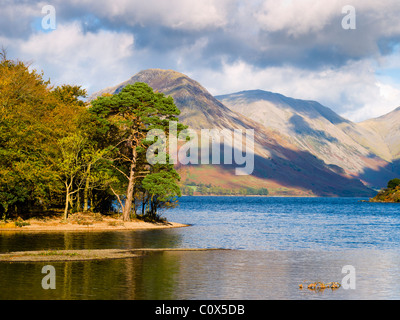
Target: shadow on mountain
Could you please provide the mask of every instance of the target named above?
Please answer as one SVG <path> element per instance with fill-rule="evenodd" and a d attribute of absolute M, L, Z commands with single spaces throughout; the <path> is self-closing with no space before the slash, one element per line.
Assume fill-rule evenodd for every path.
<path fill-rule="evenodd" d="M 274 146 L 282 156 L 263 157 L 259 155 L 254 155 L 254 170 L 251 175 L 258 178 L 273 181 L 286 188 L 299 189 L 306 191 L 310 191 L 317 196 L 333 197 L 337 196 L 342 197 L 370 197 L 375 195 L 375 191 L 365 186 L 360 180 L 341 174 L 342 170 L 328 165 L 323 161 L 306 151 L 288 149 L 278 146 Z M 237 168 L 245 168 L 244 164 L 238 164 L 233 157 L 233 164 L 224 164 L 224 145 L 220 145 L 220 161 L 221 165 L 215 164 L 218 168 L 230 174 L 233 179 Z M 211 154 L 208 162 L 212 163 Z M 195 168 L 195 165 L 190 166 Z"/>
<path fill-rule="evenodd" d="M 316 130 L 311 127 L 310 126 L 305 120 L 304 118 L 298 115 L 293 115 L 289 120 L 291 127 L 296 133 L 304 136 L 305 135 L 318 139 L 319 142 L 322 143 L 326 144 L 327 143 L 323 140 L 328 141 L 334 143 L 339 143 L 338 139 L 335 138 L 331 136 L 324 131 L 320 130 Z"/>
<path fill-rule="evenodd" d="M 374 195 L 374 191 L 366 186 L 359 180 L 339 174 L 324 162 L 306 151 L 297 151 L 284 149 L 285 158 L 275 157 L 268 159 L 259 156 L 255 156 L 255 165 L 253 175 L 257 177 L 270 179 L 288 188 L 298 188 L 310 190 L 317 196 L 365 197 L 369 197 Z"/>
<path fill-rule="evenodd" d="M 381 189 L 387 186 L 388 181 L 395 178 L 400 178 L 400 159 L 398 159 L 376 170 L 370 168 L 366 168 L 363 173 L 358 176 L 362 180 L 370 182 L 372 187 L 377 190 Z"/>

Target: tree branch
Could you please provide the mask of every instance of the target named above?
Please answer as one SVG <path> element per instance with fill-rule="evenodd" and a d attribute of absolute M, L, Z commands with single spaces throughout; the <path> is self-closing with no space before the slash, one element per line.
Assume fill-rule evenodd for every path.
<path fill-rule="evenodd" d="M 124 209 L 124 205 L 123 207 L 122 202 L 120 198 L 120 197 L 111 186 L 110 184 L 110 188 L 111 190 L 117 198 L 118 201 L 120 205 L 122 210 Z"/>

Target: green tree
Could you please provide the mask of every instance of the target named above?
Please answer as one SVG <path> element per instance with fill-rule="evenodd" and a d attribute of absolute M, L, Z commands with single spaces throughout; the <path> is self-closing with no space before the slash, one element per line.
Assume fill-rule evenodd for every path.
<path fill-rule="evenodd" d="M 82 184 L 78 182 L 78 177 L 81 173 L 83 169 L 84 163 L 82 158 L 82 154 L 85 146 L 85 141 L 83 137 L 78 134 L 65 137 L 59 141 L 59 145 L 61 152 L 61 161 L 59 165 L 59 175 L 61 180 L 65 186 L 65 196 L 64 219 L 67 219 L 68 215 L 69 204 L 72 208 L 73 195 L 80 191 L 82 187 Z"/>
<path fill-rule="evenodd" d="M 194 189 L 192 187 L 188 186 L 183 186 L 185 187 L 181 188 L 182 194 L 189 196 L 193 196 L 194 194 Z"/>
<path fill-rule="evenodd" d="M 60 141 L 76 132 L 77 120 L 82 113 L 87 112 L 82 101 L 77 97 L 86 93 L 80 87 L 66 86 L 54 88 L 50 86 L 50 81 L 43 81 L 43 75 L 34 70 L 30 70 L 29 66 L 20 61 L 9 60 L 4 51 L 0 55 L 0 212 L 12 214 L 24 214 L 34 209 L 44 209 L 57 206 L 63 203 L 62 196 L 65 187 L 61 182 L 59 168 L 62 157 L 60 146 Z"/>
<path fill-rule="evenodd" d="M 160 93 L 156 93 L 146 83 L 136 83 L 133 85 L 128 85 L 119 93 L 112 96 L 102 96 L 93 101 L 90 112 L 97 117 L 98 127 L 98 132 L 109 145 L 114 147 L 114 157 L 111 161 L 111 165 L 125 181 L 126 190 L 122 196 L 113 187 L 112 189 L 119 202 L 122 207 L 124 221 L 129 221 L 130 219 L 135 198 L 135 190 L 137 190 L 137 182 L 140 177 L 149 173 L 149 169 L 141 172 L 146 166 L 146 164 L 139 164 L 140 154 L 145 152 L 149 145 L 145 140 L 147 133 L 153 129 L 162 129 L 168 137 L 168 130 L 170 121 L 178 121 L 179 110 L 175 105 L 171 97 L 166 97 Z M 185 127 L 179 123 L 178 130 L 182 130 Z M 155 188 L 150 188 L 149 192 L 155 191 Z"/>
<path fill-rule="evenodd" d="M 394 189 L 399 186 L 400 186 L 400 179 L 398 178 L 397 178 L 390 180 L 388 183 L 387 188 L 390 189 Z"/>
<path fill-rule="evenodd" d="M 69 210 L 83 210 L 98 209 L 102 212 L 111 208 L 112 203 L 115 198 L 119 201 L 123 210 L 123 220 L 129 220 L 132 213 L 142 204 L 142 210 L 155 217 L 160 209 L 174 206 L 181 193 L 178 186 L 179 176 L 171 164 L 157 165 L 150 165 L 146 158 L 146 151 L 153 142 L 144 140 L 151 129 L 161 129 L 168 138 L 170 121 L 178 121 L 179 110 L 171 98 L 155 92 L 143 82 L 127 86 L 119 94 L 102 96 L 93 102 L 89 109 L 83 99 L 87 92 L 78 86 L 63 85 L 55 88 L 51 86 L 49 81 L 44 81 L 43 76 L 22 62 L 7 59 L 5 52 L 0 53 L 0 210 L 3 215 L 27 213 L 33 209 L 64 208 L 64 219 L 68 216 Z M 186 127 L 178 123 L 178 132 Z"/>
<path fill-rule="evenodd" d="M 77 86 L 64 85 L 59 87 L 54 88 L 51 93 L 58 102 L 57 112 L 54 117 L 60 116 L 64 119 L 65 115 L 69 115 L 67 122 L 61 125 L 62 127 L 57 136 L 56 148 L 57 152 L 53 156 L 54 166 L 58 174 L 57 176 L 64 186 L 65 199 L 64 208 L 64 220 L 68 217 L 69 208 L 73 208 L 74 197 L 79 198 L 80 193 L 84 186 L 84 182 L 87 177 L 87 169 L 93 163 L 89 163 L 90 155 L 91 138 L 87 136 L 85 129 L 81 124 L 82 118 L 86 117 L 87 112 L 86 105 L 80 98 L 86 96 L 86 91 Z M 76 209 L 80 211 L 80 201 L 77 201 Z"/>
<path fill-rule="evenodd" d="M 167 209 L 175 207 L 177 204 L 178 199 L 182 194 L 178 182 L 180 178 L 178 174 L 175 170 L 172 165 L 167 166 L 163 166 L 154 172 L 147 175 L 142 182 L 143 189 L 147 192 L 147 211 L 146 213 L 152 220 L 157 219 L 157 213 L 159 209 Z"/>

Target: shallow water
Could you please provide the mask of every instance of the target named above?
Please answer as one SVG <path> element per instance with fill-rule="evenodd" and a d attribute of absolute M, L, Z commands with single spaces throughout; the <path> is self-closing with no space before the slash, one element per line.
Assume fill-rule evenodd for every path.
<path fill-rule="evenodd" d="M 168 299 L 297 299 L 400 299 L 400 261 L 399 206 L 395 204 L 374 204 L 361 202 L 357 199 L 345 199 L 257 198 L 208 197 L 194 198 L 186 197 L 181 200 L 181 206 L 166 214 L 169 220 L 184 223 L 191 223 L 192 227 L 179 229 L 97 233 L 0 233 L 0 252 L 28 250 L 75 249 L 198 247 L 196 248 L 223 248 L 232 250 L 197 252 L 174 252 L 152 253 L 140 258 L 106 261 L 51 263 L 0 263 L 0 299 L 144 299 L 149 300 Z M 329 289 L 319 292 L 298 289 L 298 285 L 304 281 L 341 282 L 345 275 L 341 269 L 347 265 L 355 266 L 356 274 L 356 290 L 346 290 L 342 287 L 335 291 Z M 41 272 L 42 266 L 52 264 L 56 271 L 56 290 L 43 290 L 40 284 L 44 276 Z"/>
<path fill-rule="evenodd" d="M 400 299 L 400 257 L 399 253 L 370 251 L 340 252 L 244 251 L 235 251 L 175 252 L 152 253 L 144 257 L 119 260 L 103 261 L 52 263 L 0 263 L 0 299 L 64 299 L 123 300 L 130 299 L 141 300 L 224 300 L 228 299 L 255 300 L 290 300 L 315 299 L 321 300 L 337 299 Z M 339 281 L 346 275 L 342 274 L 342 267 L 350 264 L 356 268 L 356 290 L 346 290 L 342 287 L 334 291 L 327 289 L 322 292 L 317 292 L 306 289 L 300 290 L 298 286 L 303 280 L 328 282 Z M 41 272 L 43 266 L 52 264 L 56 271 L 56 290 L 42 290 L 41 281 L 44 276 Z"/>

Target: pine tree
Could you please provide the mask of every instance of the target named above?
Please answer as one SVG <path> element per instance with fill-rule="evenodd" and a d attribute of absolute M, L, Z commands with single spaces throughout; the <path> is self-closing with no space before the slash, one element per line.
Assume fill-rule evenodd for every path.
<path fill-rule="evenodd" d="M 111 165 L 120 176 L 124 178 L 126 190 L 122 196 L 112 188 L 122 208 L 124 221 L 130 221 L 133 206 L 135 206 L 135 193 L 141 186 L 137 184 L 140 179 L 152 172 L 148 170 L 149 165 L 143 161 L 143 156 L 150 144 L 144 140 L 151 129 L 162 129 L 168 136 L 170 120 L 178 122 L 179 109 L 175 105 L 171 97 L 166 97 L 161 93 L 156 93 L 145 82 L 127 86 L 119 93 L 112 96 L 102 96 L 92 102 L 91 113 L 97 116 L 98 130 L 109 145 L 114 147 L 114 158 Z M 146 184 L 150 199 L 156 200 L 155 193 L 161 191 L 152 187 L 157 179 L 167 184 L 176 176 L 172 173 L 159 173 L 155 176 L 147 177 Z M 185 128 L 182 124 L 178 124 L 178 131 Z M 153 202 L 153 208 L 159 208 Z"/>

